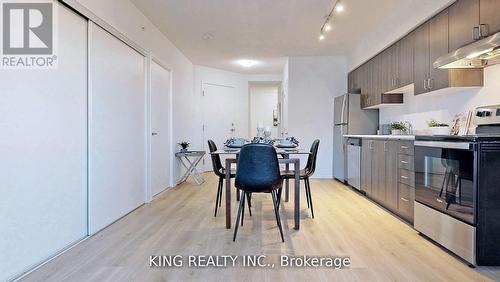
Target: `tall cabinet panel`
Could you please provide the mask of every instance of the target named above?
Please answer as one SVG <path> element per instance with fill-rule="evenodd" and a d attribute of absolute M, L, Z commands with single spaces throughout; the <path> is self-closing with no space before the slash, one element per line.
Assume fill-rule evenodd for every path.
<path fill-rule="evenodd" d="M 495 33 L 500 32 L 500 1 L 496 0 L 480 0 L 480 24 L 487 25 L 490 36 Z"/>
<path fill-rule="evenodd" d="M 429 76 L 430 63 L 429 50 L 429 23 L 425 23 L 417 28 L 414 33 L 414 94 L 416 95 L 427 92 L 427 84 Z"/>
<path fill-rule="evenodd" d="M 430 62 L 431 64 L 438 58 L 448 53 L 449 52 L 448 45 L 448 8 L 436 16 L 432 18 L 429 22 L 429 48 Z M 428 83 L 429 90 L 436 90 L 444 88 L 449 87 L 448 69 L 437 69 L 431 66 L 430 67 L 430 79 Z"/>
<path fill-rule="evenodd" d="M 414 35 L 413 32 L 406 36 L 397 43 L 398 47 L 397 48 L 398 55 L 397 62 L 397 81 L 398 87 L 406 86 L 413 83 L 413 71 L 414 49 L 414 44 L 413 39 Z"/>
<path fill-rule="evenodd" d="M 2 87 L 0 95 L 0 192 L 0 281 L 12 279 L 54 255 L 87 235 L 87 20 L 54 1 L 58 12 L 57 31 L 58 45 L 58 68 L 49 70 L 0 70 L 0 83 Z"/>
<path fill-rule="evenodd" d="M 145 58 L 127 45 L 96 25 L 92 25 L 92 34 L 91 66 L 92 76 L 90 125 L 91 131 L 90 182 L 90 226 L 92 234 L 100 230 L 144 203 L 145 195 L 146 169 L 146 118 L 145 71 Z"/>
<path fill-rule="evenodd" d="M 449 50 L 455 50 L 474 41 L 474 27 L 479 27 L 479 0 L 457 0 L 454 4 L 449 7 Z"/>

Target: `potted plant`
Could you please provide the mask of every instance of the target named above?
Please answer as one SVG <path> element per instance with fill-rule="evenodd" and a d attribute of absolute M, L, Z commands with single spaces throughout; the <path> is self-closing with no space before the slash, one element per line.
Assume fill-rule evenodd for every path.
<path fill-rule="evenodd" d="M 432 119 L 427 122 L 427 123 L 432 135 L 450 135 L 450 128 L 448 124 L 442 123 L 437 122 L 435 119 Z"/>
<path fill-rule="evenodd" d="M 177 144 L 181 146 L 181 150 L 180 151 L 181 153 L 185 153 L 189 151 L 188 150 L 187 148 L 190 146 L 190 142 L 186 141 L 181 141 L 183 142 L 180 142 Z"/>
<path fill-rule="evenodd" d="M 408 129 L 405 124 L 404 122 L 391 122 L 390 125 L 391 134 L 394 135 L 404 135 L 406 134 Z"/>

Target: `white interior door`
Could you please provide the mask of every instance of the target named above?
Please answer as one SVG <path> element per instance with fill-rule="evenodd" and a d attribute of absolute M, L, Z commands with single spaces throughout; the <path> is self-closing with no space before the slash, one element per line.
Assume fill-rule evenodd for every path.
<path fill-rule="evenodd" d="M 170 116 L 171 112 L 170 95 L 170 71 L 153 61 L 151 64 L 151 149 L 151 188 L 153 196 L 161 192 L 171 185 L 170 179 L 171 177 L 171 154 L 172 150 L 170 129 L 171 127 L 171 121 Z"/>
<path fill-rule="evenodd" d="M 148 133 L 146 127 L 145 61 L 145 57 L 98 26 L 92 24 L 91 77 L 91 109 L 90 118 L 91 122 L 90 191 L 90 226 L 92 234 L 100 230 L 144 203 L 145 198 L 146 174 L 146 137 Z"/>
<path fill-rule="evenodd" d="M 250 138 L 251 138 L 257 135 L 257 127 L 259 123 L 262 123 L 265 127 L 269 126 L 272 131 L 271 138 L 278 138 L 278 126 L 274 126 L 274 115 L 273 117 L 274 112 L 278 110 L 278 94 L 279 86 L 253 86 L 250 90 Z"/>
<path fill-rule="evenodd" d="M 58 68 L 50 70 L 0 70 L 0 139 L 0 281 L 8 280 L 17 276 L 54 255 L 69 245 L 87 236 L 87 23 L 85 19 L 54 1 L 58 11 Z"/>
<path fill-rule="evenodd" d="M 236 137 L 235 133 L 237 129 L 237 124 L 235 124 L 235 114 L 234 110 L 236 100 L 234 87 L 209 84 L 204 82 L 203 86 L 204 128 L 204 147 L 206 152 L 209 152 L 207 140 L 211 139 L 215 142 L 218 148 L 222 148 L 225 141 L 232 137 Z M 204 171 L 213 171 L 211 160 L 209 155 L 206 155 L 204 162 Z"/>

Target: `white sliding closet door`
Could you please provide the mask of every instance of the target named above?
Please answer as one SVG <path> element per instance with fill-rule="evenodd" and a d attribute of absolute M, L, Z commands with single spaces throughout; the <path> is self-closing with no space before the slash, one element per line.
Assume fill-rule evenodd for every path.
<path fill-rule="evenodd" d="M 152 130 L 151 143 L 151 187 L 153 196 L 165 190 L 170 184 L 170 168 L 171 154 L 170 117 L 171 112 L 170 101 L 170 71 L 153 61 L 151 64 L 151 126 Z"/>
<path fill-rule="evenodd" d="M 58 68 L 53 70 L 0 70 L 0 268 L 0 281 L 12 279 L 54 255 L 58 252 L 87 235 L 87 20 L 55 2 L 58 10 Z"/>
<path fill-rule="evenodd" d="M 91 64 L 91 113 L 90 191 L 90 214 L 91 234 L 95 233 L 144 203 L 145 195 L 146 171 L 146 132 L 145 57 L 107 32 L 96 25 L 92 25 Z"/>

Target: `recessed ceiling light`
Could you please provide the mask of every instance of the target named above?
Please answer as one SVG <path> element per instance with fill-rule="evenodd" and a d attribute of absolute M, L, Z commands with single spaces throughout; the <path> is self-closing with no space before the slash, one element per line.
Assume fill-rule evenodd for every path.
<path fill-rule="evenodd" d="M 338 2 L 336 6 L 335 7 L 335 11 L 340 13 L 341 12 L 344 10 L 344 5 L 343 7 L 342 3 Z"/>
<path fill-rule="evenodd" d="M 322 33 L 319 37 L 319 40 L 324 40 L 325 38 L 325 37 Z"/>
<path fill-rule="evenodd" d="M 236 61 L 236 63 L 246 68 L 249 68 L 254 66 L 258 64 L 258 62 L 254 60 L 245 59 L 241 59 L 241 60 Z"/>
<path fill-rule="evenodd" d="M 328 22 L 326 25 L 325 23 L 324 30 L 327 31 L 331 30 L 331 26 Z"/>

